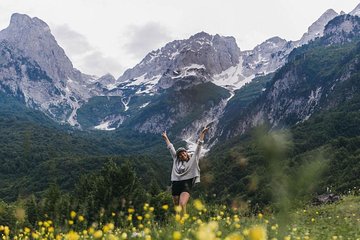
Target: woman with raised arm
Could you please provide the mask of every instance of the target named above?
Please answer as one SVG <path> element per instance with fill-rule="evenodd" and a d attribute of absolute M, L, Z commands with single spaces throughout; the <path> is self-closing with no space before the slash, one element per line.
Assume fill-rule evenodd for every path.
<path fill-rule="evenodd" d="M 186 205 L 190 197 L 190 193 L 192 188 L 194 184 L 200 182 L 200 176 L 199 159 L 202 143 L 203 145 L 205 135 L 209 129 L 210 128 L 206 127 L 202 131 L 199 138 L 196 149 L 193 155 L 191 157 L 185 148 L 181 147 L 175 151 L 174 147 L 167 136 L 166 131 L 162 133 L 162 137 L 163 137 L 165 141 L 173 159 L 173 164 L 171 176 L 173 201 L 175 206 L 180 205 L 182 208 L 182 214 L 186 214 Z"/>

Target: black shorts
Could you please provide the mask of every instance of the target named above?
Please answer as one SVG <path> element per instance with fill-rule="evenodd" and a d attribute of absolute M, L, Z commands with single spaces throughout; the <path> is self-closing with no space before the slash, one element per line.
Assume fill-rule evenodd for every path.
<path fill-rule="evenodd" d="M 190 193 L 195 181 L 195 178 L 193 178 L 191 179 L 179 181 L 172 181 L 172 196 L 181 196 L 179 195 L 183 192 L 187 192 Z"/>

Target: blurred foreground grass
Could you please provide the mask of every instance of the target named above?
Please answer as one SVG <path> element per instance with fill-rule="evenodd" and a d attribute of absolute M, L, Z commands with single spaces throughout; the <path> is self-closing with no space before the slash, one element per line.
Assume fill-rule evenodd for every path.
<path fill-rule="evenodd" d="M 349 195 L 344 197 L 338 202 L 328 205 L 314 206 L 298 209 L 291 209 L 289 221 L 284 227 L 285 233 L 279 233 L 280 226 L 276 215 L 269 213 L 244 214 L 242 210 L 223 205 L 217 206 L 207 206 L 198 199 L 190 201 L 189 212 L 182 217 L 178 214 L 179 209 L 173 209 L 167 205 L 162 206 L 161 211 L 166 219 L 158 223 L 154 215 L 155 209 L 147 203 L 143 204 L 143 209 L 128 208 L 126 212 L 112 213 L 113 221 L 106 223 L 102 222 L 88 223 L 84 216 L 72 211 L 64 221 L 63 226 L 55 226 L 50 218 L 37 222 L 37 227 L 25 226 L 21 222 L 21 218 L 25 213 L 20 211 L 15 213 L 19 215 L 19 221 L 16 227 L 10 228 L 4 225 L 0 225 L 0 236 L 4 239 L 130 239 L 172 239 L 176 240 L 185 239 L 211 240 L 216 239 L 236 240 L 247 239 L 253 240 L 276 239 L 350 239 L 355 240 L 360 238 L 360 196 Z"/>

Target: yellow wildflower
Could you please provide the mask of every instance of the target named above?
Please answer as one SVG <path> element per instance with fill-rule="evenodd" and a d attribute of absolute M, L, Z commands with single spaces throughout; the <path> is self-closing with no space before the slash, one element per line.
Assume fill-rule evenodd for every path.
<path fill-rule="evenodd" d="M 214 231 L 214 230 L 218 230 L 213 228 L 217 228 L 217 223 L 213 222 L 208 223 L 210 224 L 205 224 L 200 226 L 196 234 L 198 240 L 214 240 L 216 239 L 216 235 Z"/>
<path fill-rule="evenodd" d="M 105 227 L 104 225 L 102 229 L 104 233 L 106 233 L 110 231 L 110 227 L 109 229 L 108 225 L 105 225 Z"/>
<path fill-rule="evenodd" d="M 267 235 L 266 228 L 262 226 L 257 225 L 249 229 L 249 236 L 251 240 L 265 240 L 267 239 Z"/>
<path fill-rule="evenodd" d="M 149 206 L 149 204 L 147 203 L 145 203 L 143 208 L 146 212 L 148 210 Z"/>
<path fill-rule="evenodd" d="M 73 231 L 70 231 L 67 235 L 66 233 L 65 239 L 70 240 L 76 240 L 80 239 L 80 238 L 79 234 Z"/>
<path fill-rule="evenodd" d="M 75 211 L 71 211 L 70 214 L 70 216 L 73 220 L 75 218 L 77 214 L 76 213 Z"/>
<path fill-rule="evenodd" d="M 98 239 L 102 237 L 103 236 L 103 232 L 100 230 L 96 230 L 98 231 L 94 232 L 93 237 L 96 239 Z"/>
<path fill-rule="evenodd" d="M 35 239 L 39 239 L 39 234 L 35 232 L 32 232 L 32 238 Z"/>
<path fill-rule="evenodd" d="M 168 210 L 169 206 L 166 204 L 162 206 L 162 210 L 163 208 L 166 212 Z"/>
<path fill-rule="evenodd" d="M 4 230 L 4 233 L 7 237 L 10 233 L 10 228 L 7 226 L 5 226 L 3 232 Z"/>
<path fill-rule="evenodd" d="M 193 203 L 194 207 L 199 211 L 202 211 L 204 209 L 204 205 L 202 203 L 199 199 L 195 199 Z"/>
<path fill-rule="evenodd" d="M 176 206 L 175 207 L 175 212 L 180 213 L 182 211 L 182 207 L 178 205 Z"/>
<path fill-rule="evenodd" d="M 83 222 L 85 220 L 84 216 L 80 215 L 78 217 L 79 222 Z"/>
<path fill-rule="evenodd" d="M 108 240 L 118 240 L 118 239 L 115 235 L 111 234 L 110 233 L 107 237 Z"/>
<path fill-rule="evenodd" d="M 173 234 L 173 239 L 176 240 L 180 240 L 181 238 L 181 233 L 178 231 L 174 231 Z"/>
<path fill-rule="evenodd" d="M 242 240 L 244 239 L 242 235 L 239 233 L 232 233 L 226 237 L 225 240 Z"/>
<path fill-rule="evenodd" d="M 110 230 L 114 230 L 115 227 L 113 223 L 108 223 L 107 226 L 108 226 Z"/>
<path fill-rule="evenodd" d="M 127 239 L 127 232 L 126 234 L 125 232 L 121 234 L 121 238 L 123 239 Z"/>

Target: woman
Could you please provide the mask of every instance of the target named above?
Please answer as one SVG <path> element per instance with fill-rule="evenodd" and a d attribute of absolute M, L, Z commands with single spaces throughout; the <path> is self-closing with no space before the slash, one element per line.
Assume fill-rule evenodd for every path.
<path fill-rule="evenodd" d="M 192 188 L 194 184 L 200 182 L 200 176 L 199 159 L 201 147 L 204 141 L 205 135 L 209 129 L 207 126 L 202 131 L 200 135 L 196 149 L 193 155 L 191 157 L 186 149 L 181 147 L 175 151 L 174 147 L 167 136 L 166 132 L 161 133 L 165 141 L 173 159 L 173 164 L 171 176 L 172 186 L 172 191 L 173 201 L 175 206 L 180 205 L 182 208 L 182 213 L 185 214 L 186 212 L 186 205 L 190 197 L 190 193 Z"/>

